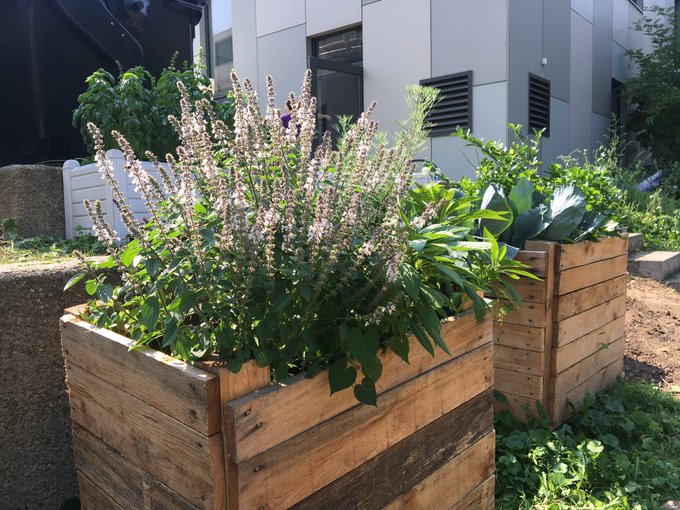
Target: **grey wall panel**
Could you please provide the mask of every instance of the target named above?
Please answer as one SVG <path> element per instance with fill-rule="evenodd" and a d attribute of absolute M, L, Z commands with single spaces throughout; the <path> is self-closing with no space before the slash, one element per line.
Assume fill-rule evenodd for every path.
<path fill-rule="evenodd" d="M 569 153 L 569 126 L 570 122 L 569 111 L 569 103 L 552 97 L 551 100 L 551 136 L 542 138 L 540 156 L 543 162 L 543 167 L 546 168 L 552 163 L 556 161 L 558 157 Z"/>
<path fill-rule="evenodd" d="M 564 101 L 569 101 L 570 29 L 570 0 L 543 0 L 543 51 L 542 56 L 547 59 L 547 64 L 542 67 L 542 76 L 551 81 L 551 95 Z"/>
<path fill-rule="evenodd" d="M 543 8 L 543 0 L 511 0 L 509 4 L 509 24 L 508 103 L 508 121 L 517 124 L 528 125 L 528 73 L 531 72 L 541 76 Z"/>
<path fill-rule="evenodd" d="M 608 117 L 611 107 L 612 50 L 612 12 L 613 4 L 612 0 L 599 0 L 595 3 L 594 10 L 593 53 L 593 84 L 592 88 L 593 100 L 592 110 Z"/>
<path fill-rule="evenodd" d="M 380 122 L 380 129 L 389 133 L 393 132 L 399 128 L 398 121 L 406 118 L 408 113 L 405 97 L 405 87 L 410 84 L 417 84 L 422 79 L 430 77 L 430 17 L 429 0 L 383 0 L 363 6 L 363 30 L 364 102 L 367 107 L 374 98 L 379 101 L 374 117 Z"/>
<path fill-rule="evenodd" d="M 628 47 L 629 31 L 629 12 L 630 4 L 629 0 L 613 0 L 612 20 L 613 32 L 613 40 L 626 49 Z"/>
<path fill-rule="evenodd" d="M 331 31 L 361 22 L 362 3 L 358 0 L 306 0 L 306 19 L 307 35 L 312 36 Z"/>
<path fill-rule="evenodd" d="M 232 0 L 232 7 L 233 29 L 232 34 L 233 38 L 234 68 L 241 79 L 249 77 L 256 87 L 258 87 L 258 68 L 255 2 L 251 0 Z"/>
<path fill-rule="evenodd" d="M 610 117 L 594 113 L 592 113 L 591 120 L 591 127 L 592 131 L 591 136 L 591 151 L 596 150 L 601 145 L 606 145 L 609 143 L 610 127 Z"/>
<path fill-rule="evenodd" d="M 432 76 L 435 77 L 469 70 L 473 70 L 475 85 L 507 80 L 507 0 L 480 0 L 473 2 L 453 2 L 449 0 L 431 0 L 432 16 Z"/>
<path fill-rule="evenodd" d="M 595 22 L 594 21 L 594 5 L 602 1 L 600 0 L 571 0 L 571 8 L 585 19 L 591 23 Z"/>
<path fill-rule="evenodd" d="M 497 140 L 507 144 L 507 119 L 506 115 L 507 107 L 507 82 L 501 82 L 473 87 L 473 134 L 477 137 L 486 140 Z M 432 158 L 450 178 L 459 179 L 464 176 L 473 177 L 476 169 L 469 162 L 479 162 L 480 154 L 474 149 L 469 147 L 457 137 L 450 136 L 432 138 Z"/>
<path fill-rule="evenodd" d="M 571 20 L 571 63 L 570 68 L 571 72 L 570 87 L 570 150 L 589 148 L 591 143 L 592 82 L 593 74 L 593 26 L 578 14 L 572 11 Z"/>
<path fill-rule="evenodd" d="M 626 50 L 619 44 L 615 41 L 611 41 L 611 55 L 612 61 L 611 65 L 612 73 L 612 77 L 623 83 L 627 79 L 629 71 L 628 66 L 628 59 L 626 55 Z"/>
<path fill-rule="evenodd" d="M 277 103 L 282 109 L 289 92 L 293 91 L 297 95 L 300 89 L 306 67 L 306 48 L 305 25 L 300 25 L 291 28 L 258 38 L 257 48 L 258 54 L 258 71 L 260 103 L 262 107 L 266 106 L 266 76 L 270 74 L 273 78 L 277 95 Z"/>
<path fill-rule="evenodd" d="M 305 0 L 251 0 L 256 3 L 257 31 L 258 37 L 282 30 L 305 23 Z"/>

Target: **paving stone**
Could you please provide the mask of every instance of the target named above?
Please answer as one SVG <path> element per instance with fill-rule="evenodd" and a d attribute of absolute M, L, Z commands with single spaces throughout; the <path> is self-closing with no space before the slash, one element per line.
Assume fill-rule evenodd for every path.
<path fill-rule="evenodd" d="M 660 251 L 654 251 L 652 252 L 640 252 L 630 255 L 628 259 L 628 268 L 630 272 L 636 273 L 642 276 L 650 277 L 658 281 L 662 281 L 670 275 L 680 271 L 680 252 Z"/>
<path fill-rule="evenodd" d="M 638 251 L 642 249 L 643 245 L 643 233 L 628 233 L 628 249 L 629 253 L 633 253 Z"/>

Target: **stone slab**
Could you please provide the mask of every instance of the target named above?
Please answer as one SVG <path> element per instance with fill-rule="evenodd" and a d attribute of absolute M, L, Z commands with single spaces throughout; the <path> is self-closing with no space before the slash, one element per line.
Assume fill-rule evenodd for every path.
<path fill-rule="evenodd" d="M 629 271 L 643 276 L 652 278 L 658 281 L 662 281 L 670 275 L 680 271 L 680 252 L 660 251 L 655 251 L 651 252 L 639 252 L 631 255 L 628 259 L 628 267 Z"/>
<path fill-rule="evenodd" d="M 628 233 L 628 252 L 633 253 L 642 250 L 643 244 L 643 233 Z"/>

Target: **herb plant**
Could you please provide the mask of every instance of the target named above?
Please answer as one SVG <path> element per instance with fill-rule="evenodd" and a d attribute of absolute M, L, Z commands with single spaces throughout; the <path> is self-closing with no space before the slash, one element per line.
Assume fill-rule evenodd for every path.
<path fill-rule="evenodd" d="M 93 271 L 85 289 L 94 297 L 86 317 L 93 322 L 189 361 L 217 355 L 229 360 L 228 367 L 236 373 L 247 360 L 255 359 L 260 366 L 270 366 L 275 381 L 304 370 L 310 376 L 329 366 L 330 393 L 352 387 L 358 401 L 376 405 L 375 383 L 383 370 L 377 353 L 388 348 L 407 361 L 411 331 L 427 351 L 448 350 L 440 334 L 440 319 L 463 309 L 470 300 L 479 316 L 490 306 L 476 294 L 487 290 L 499 277 L 527 275 L 519 263 L 503 260 L 502 251 L 493 239 L 466 241 L 478 217 L 500 217 L 496 212 L 470 211 L 470 201 L 447 195 L 447 191 L 437 185 L 410 190 L 411 160 L 427 136 L 424 117 L 436 99 L 436 90 L 418 87 L 409 89 L 410 118 L 392 146 L 374 144 L 378 124 L 369 118 L 375 103 L 345 132 L 337 149 L 333 149 L 328 132 L 314 146 L 316 99 L 310 95 L 311 75 L 307 73 L 299 98 L 291 95 L 292 118 L 287 129 L 282 126 L 270 78 L 268 82 L 268 107 L 262 117 L 252 85 L 232 75 L 235 106 L 233 131 L 216 116 L 209 100 L 192 102 L 180 81 L 181 118 L 170 117 L 179 134 L 178 159 L 168 155 L 169 172 L 158 166 L 163 182 L 156 182 L 140 165 L 129 143 L 120 133 L 113 132 L 127 159 L 127 169 L 150 210 L 148 224 L 136 223 L 113 178 L 100 131 L 91 125 L 100 170 L 111 187 L 133 241 L 121 247 L 117 235 L 103 220 L 99 204 L 86 203 L 99 236 L 110 252 L 110 259 L 97 267 L 118 267 L 124 283 L 115 287 Z M 483 253 L 495 263 L 480 277 L 470 252 Z"/>
<path fill-rule="evenodd" d="M 195 101 L 204 98 L 209 101 L 215 116 L 229 124 L 233 114 L 231 101 L 219 102 L 213 98 L 210 79 L 205 75 L 201 64 L 185 65 L 178 70 L 172 62 L 156 80 L 145 68 L 138 66 L 125 71 L 121 70 L 117 78 L 104 69 L 99 69 L 86 79 L 88 89 L 78 97 L 78 106 L 73 115 L 73 126 L 79 128 L 90 154 L 94 154 L 95 146 L 87 128 L 88 123 L 93 123 L 99 127 L 102 133 L 104 146 L 108 149 L 118 145 L 111 131 L 124 133 L 135 155 L 141 159 L 147 149 L 162 158 L 168 153 L 173 153 L 179 142 L 178 134 L 167 118 L 171 115 L 180 117 L 178 82 L 182 83 L 190 99 Z"/>

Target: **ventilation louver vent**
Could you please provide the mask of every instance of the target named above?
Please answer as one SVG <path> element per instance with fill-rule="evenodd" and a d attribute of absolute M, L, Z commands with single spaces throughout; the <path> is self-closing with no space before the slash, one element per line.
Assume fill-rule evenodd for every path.
<path fill-rule="evenodd" d="M 472 129 L 472 71 L 467 72 L 454 74 L 429 79 L 421 80 L 420 84 L 437 88 L 440 92 L 440 100 L 425 120 L 433 125 L 430 136 L 444 136 L 456 131 L 457 125 L 465 130 Z"/>
<path fill-rule="evenodd" d="M 545 128 L 543 136 L 550 137 L 550 81 L 544 79 L 530 74 L 529 77 L 529 119 L 528 126 L 530 131 L 538 131 Z"/>

